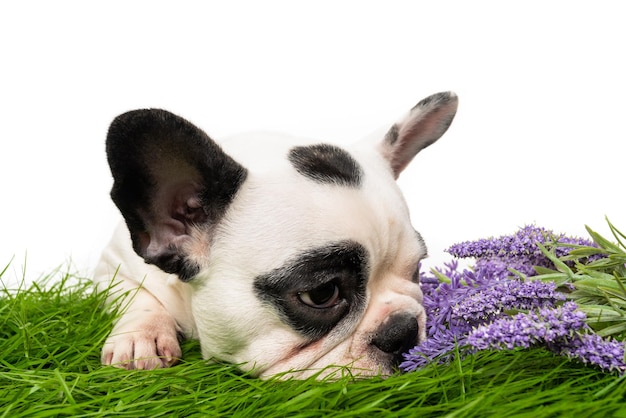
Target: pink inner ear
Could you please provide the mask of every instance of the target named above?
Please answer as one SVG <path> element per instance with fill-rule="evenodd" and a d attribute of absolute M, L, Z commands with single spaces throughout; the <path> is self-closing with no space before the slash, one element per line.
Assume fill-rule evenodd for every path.
<path fill-rule="evenodd" d="M 201 208 L 201 204 L 199 198 L 198 200 L 197 196 L 192 196 L 194 197 L 189 198 L 186 203 L 189 209 L 194 210 L 192 209 L 197 209 Z"/>
<path fill-rule="evenodd" d="M 403 170 L 418 152 L 437 141 L 447 129 L 449 125 L 448 113 L 441 108 L 426 115 L 419 114 L 415 117 L 410 116 L 402 125 L 399 130 L 398 138 L 394 155 L 401 165 L 397 174 Z"/>
<path fill-rule="evenodd" d="M 195 224 L 201 224 L 208 219 L 199 197 L 201 187 L 196 183 L 171 180 L 161 185 L 153 202 L 152 215 L 143 218 L 153 220 L 146 227 L 147 231 L 138 235 L 139 243 L 146 259 L 152 259 L 180 248 L 189 239 L 190 227 Z"/>
<path fill-rule="evenodd" d="M 175 196 L 173 196 L 171 201 L 172 203 L 170 211 L 171 217 L 181 222 L 187 226 L 191 224 L 197 224 L 206 221 L 207 217 L 198 195 L 199 193 L 199 188 L 189 185 L 181 188 L 175 191 Z"/>
<path fill-rule="evenodd" d="M 437 141 L 446 131 L 450 125 L 455 115 L 457 107 L 457 100 L 456 98 L 435 106 L 428 103 L 424 106 L 416 106 L 406 118 L 392 127 L 383 141 L 382 153 L 390 163 L 396 180 L 401 173 L 412 160 L 417 153 Z"/>
<path fill-rule="evenodd" d="M 189 237 L 186 232 L 185 225 L 181 222 L 170 218 L 169 220 L 165 220 L 152 227 L 153 233 L 150 234 L 148 246 L 145 249 L 145 253 L 144 257 L 147 259 L 157 259 L 162 256 L 171 252 L 174 252 L 182 246 L 182 245 Z"/>

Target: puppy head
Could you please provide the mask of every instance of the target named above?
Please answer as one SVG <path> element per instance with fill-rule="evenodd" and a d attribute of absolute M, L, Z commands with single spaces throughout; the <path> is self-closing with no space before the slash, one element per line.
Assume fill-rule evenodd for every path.
<path fill-rule="evenodd" d="M 457 97 L 450 93 L 441 93 L 422 100 L 377 143 L 363 142 L 344 148 L 328 144 L 304 143 L 257 135 L 243 142 L 234 142 L 224 150 L 199 129 L 183 119 L 163 110 L 138 110 L 121 115 L 112 123 L 107 140 L 107 154 L 115 182 L 111 194 L 127 222 L 135 251 L 147 261 L 187 282 L 193 288 L 192 307 L 204 357 L 230 361 L 263 377 L 287 371 L 298 377 L 306 377 L 330 365 L 351 367 L 354 375 L 391 374 L 404 352 L 425 337 L 425 314 L 418 279 L 418 263 L 426 254 L 425 244 L 410 223 L 408 209 L 394 180 L 420 150 L 436 141 L 448 128 L 457 109 Z"/>

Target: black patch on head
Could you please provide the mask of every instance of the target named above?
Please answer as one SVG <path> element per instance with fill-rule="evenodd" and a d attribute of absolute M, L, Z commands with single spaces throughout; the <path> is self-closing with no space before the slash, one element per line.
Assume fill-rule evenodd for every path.
<path fill-rule="evenodd" d="M 367 279 L 369 270 L 367 252 L 363 246 L 353 241 L 342 241 L 337 243 L 311 250 L 298 256 L 284 266 L 257 277 L 254 283 L 255 293 L 259 299 L 275 308 L 286 323 L 312 342 L 327 334 L 340 323 L 347 322 L 359 316 L 365 308 Z M 301 294 L 322 289 L 330 284 L 337 285 L 340 300 L 330 308 L 313 308 L 301 300 Z"/>
<path fill-rule="evenodd" d="M 299 173 L 317 182 L 321 183 L 336 184 L 351 187 L 360 187 L 362 176 L 362 169 L 355 159 L 351 157 L 349 153 L 342 149 L 336 146 L 327 144 L 318 144 L 316 145 L 295 147 L 290 150 L 288 158 L 291 163 Z"/>

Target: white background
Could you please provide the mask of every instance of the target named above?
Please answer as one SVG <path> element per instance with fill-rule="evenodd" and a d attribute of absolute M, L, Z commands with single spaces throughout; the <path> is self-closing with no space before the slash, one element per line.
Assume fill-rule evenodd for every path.
<path fill-rule="evenodd" d="M 391 124 L 422 98 L 437 91 L 454 90 L 461 99 L 456 120 L 442 140 L 419 155 L 399 181 L 411 208 L 413 223 L 429 243 L 431 266 L 450 258 L 442 251 L 455 242 L 513 232 L 529 222 L 574 235 L 585 235 L 584 224 L 606 234 L 605 214 L 619 227 L 626 230 L 625 167 L 626 26 L 621 2 L 533 1 L 514 2 L 320 1 L 190 2 L 131 1 L 73 2 L 69 1 L 3 2 L 0 8 L 0 261 L 2 267 L 15 255 L 4 281 L 25 274 L 30 280 L 71 259 L 73 270 L 89 275 L 117 220 L 117 211 L 107 197 L 111 182 L 104 152 L 104 140 L 109 123 L 117 114 L 138 107 L 162 107 L 189 118 L 216 139 L 247 130 L 270 129 L 331 141 L 347 142 L 359 139 L 374 130 Z"/>

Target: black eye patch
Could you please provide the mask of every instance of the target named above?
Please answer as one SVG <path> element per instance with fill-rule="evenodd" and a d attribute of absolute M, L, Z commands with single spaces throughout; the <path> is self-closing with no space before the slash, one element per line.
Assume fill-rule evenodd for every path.
<path fill-rule="evenodd" d="M 336 146 L 328 144 L 318 144 L 309 146 L 300 146 L 292 148 L 289 153 L 288 158 L 291 163 L 298 172 L 304 176 L 320 183 L 334 184 L 351 187 L 358 187 L 361 185 L 362 173 L 362 169 L 355 159 L 346 151 Z"/>
<path fill-rule="evenodd" d="M 327 334 L 340 323 L 355 322 L 365 308 L 368 265 L 367 252 L 363 246 L 353 241 L 342 241 L 337 243 L 307 251 L 293 259 L 284 266 L 257 277 L 254 283 L 255 293 L 259 299 L 275 308 L 279 313 L 283 321 L 308 339 L 314 341 Z M 338 302 L 323 308 L 315 307 L 303 300 L 302 295 L 306 293 L 313 294 L 336 288 L 338 289 Z"/>

